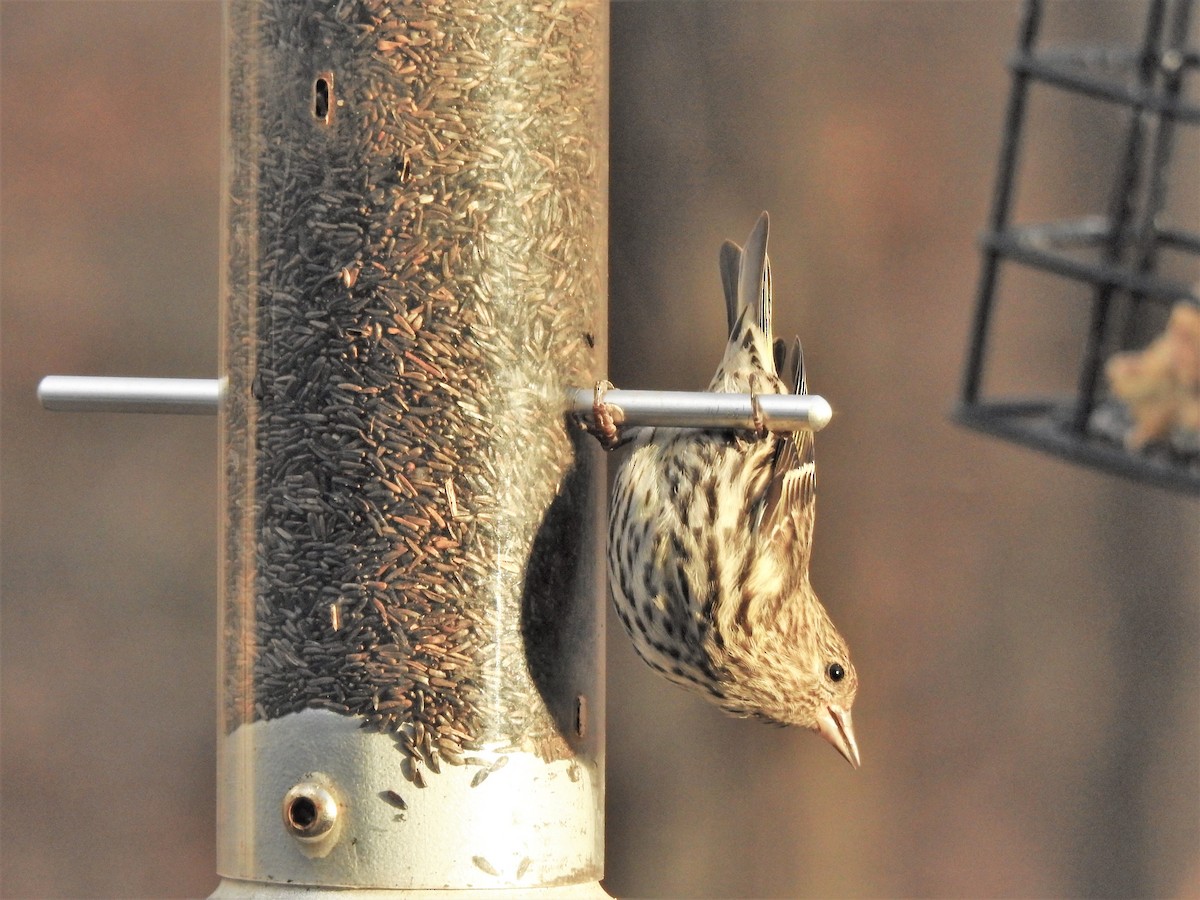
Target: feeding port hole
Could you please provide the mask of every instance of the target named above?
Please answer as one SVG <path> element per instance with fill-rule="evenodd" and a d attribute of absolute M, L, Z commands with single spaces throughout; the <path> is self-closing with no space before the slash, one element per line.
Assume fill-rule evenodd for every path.
<path fill-rule="evenodd" d="M 333 77 L 331 72 L 323 72 L 316 77 L 313 86 L 312 116 L 320 123 L 326 125 L 330 124 L 333 104 Z"/>

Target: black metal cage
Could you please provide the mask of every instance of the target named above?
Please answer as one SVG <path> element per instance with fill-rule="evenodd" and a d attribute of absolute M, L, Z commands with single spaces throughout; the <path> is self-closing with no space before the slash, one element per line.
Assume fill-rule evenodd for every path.
<path fill-rule="evenodd" d="M 1154 326 L 1179 302 L 1200 306 L 1200 289 L 1163 275 L 1160 264 L 1163 253 L 1183 254 L 1189 263 L 1200 260 L 1200 231 L 1168 222 L 1165 214 L 1173 157 L 1180 139 L 1195 139 L 1200 113 L 1194 90 L 1200 52 L 1188 42 L 1193 0 L 1154 0 L 1149 4 L 1140 45 L 1125 47 L 1092 46 L 1035 47 L 1044 12 L 1042 0 L 1026 0 L 1021 16 L 1017 50 L 1010 63 L 1012 81 L 990 219 L 982 239 L 983 257 L 961 399 L 953 417 L 961 424 L 1082 463 L 1169 488 L 1200 494 L 1200 453 L 1163 445 L 1130 450 L 1114 427 L 1102 376 L 1105 362 L 1114 353 L 1143 345 Z M 1029 95 L 1036 84 L 1114 104 L 1122 115 L 1118 163 L 1104 213 L 1035 224 L 1012 224 L 1011 217 Z M 989 334 L 997 304 L 997 283 L 1004 264 L 1028 267 L 1080 283 L 1090 296 L 1090 310 L 1074 397 L 986 399 L 981 396 Z"/>

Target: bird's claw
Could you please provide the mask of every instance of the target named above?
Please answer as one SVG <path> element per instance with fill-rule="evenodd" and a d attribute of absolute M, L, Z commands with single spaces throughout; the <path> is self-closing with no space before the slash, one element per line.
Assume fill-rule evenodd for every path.
<path fill-rule="evenodd" d="M 765 417 L 761 409 L 759 401 L 759 396 L 757 392 L 752 392 L 751 397 L 752 419 L 753 430 L 757 438 L 761 440 L 769 434 Z"/>
<path fill-rule="evenodd" d="M 615 386 L 605 379 L 595 382 L 592 414 L 593 422 L 589 425 L 585 423 L 585 429 L 594 436 L 605 450 L 612 450 L 621 443 L 621 436 L 609 406 L 603 399 L 606 392 Z"/>

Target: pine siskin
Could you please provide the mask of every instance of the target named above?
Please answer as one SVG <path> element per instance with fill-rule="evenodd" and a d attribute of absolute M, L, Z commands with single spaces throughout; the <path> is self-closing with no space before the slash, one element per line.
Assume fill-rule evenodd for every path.
<path fill-rule="evenodd" d="M 669 679 L 702 694 L 733 715 L 815 729 L 857 769 L 860 760 L 850 717 L 858 680 L 845 643 L 809 584 L 809 567 L 815 493 L 812 431 L 782 434 L 671 428 L 643 428 L 633 440 L 633 449 L 615 478 L 609 523 L 608 572 L 616 610 L 642 659 Z M 777 373 L 784 364 L 784 342 L 772 342 L 770 268 L 766 253 L 768 216 L 762 213 L 743 250 L 726 241 L 719 255 L 730 337 L 709 391 L 759 394 L 789 391 Z M 792 393 L 807 393 L 801 348 L 797 340 L 790 357 Z"/>

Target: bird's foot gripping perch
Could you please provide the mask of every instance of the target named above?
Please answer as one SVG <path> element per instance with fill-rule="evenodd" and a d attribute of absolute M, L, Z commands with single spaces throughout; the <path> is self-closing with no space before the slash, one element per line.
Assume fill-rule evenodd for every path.
<path fill-rule="evenodd" d="M 762 440 L 768 436 L 769 432 L 764 415 L 759 402 L 759 394 L 755 392 L 751 392 L 751 404 L 753 412 L 752 429 L 757 439 Z"/>
<path fill-rule="evenodd" d="M 592 423 L 583 422 L 584 428 L 597 439 L 601 446 L 606 450 L 613 450 L 622 443 L 619 427 L 615 422 L 610 406 L 604 402 L 604 395 L 615 386 L 607 380 L 600 380 L 595 383 L 593 396 L 592 417 Z"/>

